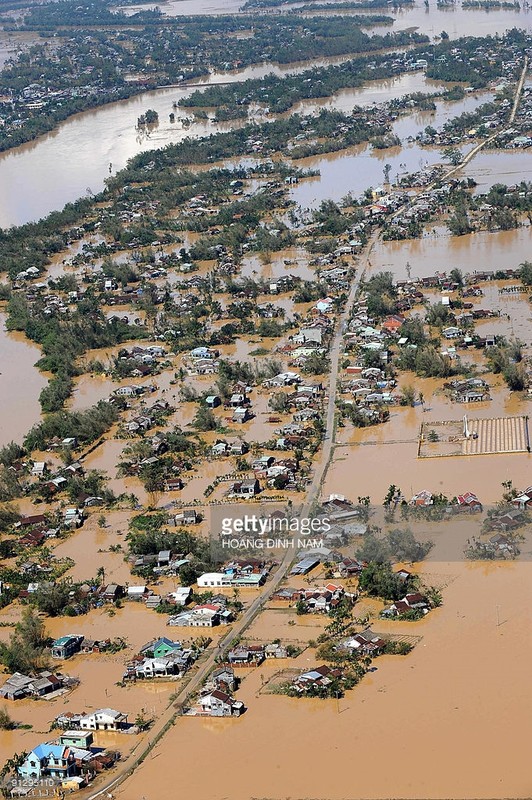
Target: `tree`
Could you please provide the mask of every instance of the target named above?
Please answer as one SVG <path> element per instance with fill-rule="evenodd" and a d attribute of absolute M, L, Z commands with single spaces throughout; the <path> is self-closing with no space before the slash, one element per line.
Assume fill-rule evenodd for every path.
<path fill-rule="evenodd" d="M 396 529 L 389 532 L 387 536 L 387 540 L 390 552 L 397 560 L 411 562 L 420 561 L 424 559 L 434 544 L 430 541 L 420 542 L 416 540 L 411 530 L 407 529 Z"/>
<path fill-rule="evenodd" d="M 20 519 L 20 516 L 15 509 L 9 506 L 0 507 L 0 531 L 6 532 L 14 524 Z"/>
<path fill-rule="evenodd" d="M 461 287 L 464 285 L 464 281 L 463 274 L 461 270 L 457 268 L 453 268 L 451 271 L 449 276 L 451 281 Z"/>
<path fill-rule="evenodd" d="M 469 221 L 467 210 L 464 208 L 457 208 L 454 215 L 449 218 L 448 227 L 452 235 L 461 236 L 470 233 L 473 229 Z"/>
<path fill-rule="evenodd" d="M 383 501 L 383 506 L 389 506 L 397 497 L 397 496 L 401 494 L 400 490 L 395 484 L 391 484 L 388 489 L 387 493 Z"/>
<path fill-rule="evenodd" d="M 456 166 L 461 163 L 463 157 L 460 151 L 456 148 L 448 147 L 443 150 L 443 157 L 451 163 L 451 165 Z"/>
<path fill-rule="evenodd" d="M 189 563 L 182 566 L 179 571 L 179 577 L 181 585 L 185 586 L 189 586 L 195 583 L 198 577 L 201 573 L 195 566 Z"/>
<path fill-rule="evenodd" d="M 532 262 L 528 261 L 523 261 L 519 266 L 519 277 L 523 284 L 527 286 L 532 285 Z"/>
<path fill-rule="evenodd" d="M 370 534 L 367 534 L 364 538 L 363 544 L 358 549 L 356 552 L 357 559 L 364 562 L 385 563 L 389 558 L 389 549 L 388 545 L 385 541 L 381 540 Z"/>
<path fill-rule="evenodd" d="M 7 710 L 5 706 L 0 709 L 0 730 L 12 730 L 16 727 L 15 723 L 12 719 Z"/>
<path fill-rule="evenodd" d="M 233 592 L 232 602 L 233 608 L 237 611 L 241 611 L 243 607 L 243 604 L 240 599 L 240 591 L 238 587 L 234 587 Z"/>
<path fill-rule="evenodd" d="M 25 452 L 21 446 L 12 441 L 8 444 L 0 448 L 0 463 L 7 468 L 24 456 Z"/>
<path fill-rule="evenodd" d="M 393 573 L 390 562 L 381 563 L 371 562 L 361 571 L 359 578 L 359 588 L 371 596 L 381 597 L 386 600 L 397 600 L 404 594 L 404 584 L 400 577 Z"/>
<path fill-rule="evenodd" d="M 52 617 L 60 615 L 69 603 L 71 587 L 65 582 L 49 586 L 40 587 L 34 594 L 32 600 L 40 611 Z"/>
<path fill-rule="evenodd" d="M 440 302 L 430 305 L 426 315 L 426 322 L 429 326 L 441 328 L 452 320 L 452 316 L 450 310 Z"/>
<path fill-rule="evenodd" d="M 215 430 L 218 425 L 216 418 L 212 410 L 204 406 L 200 406 L 197 411 L 193 421 L 191 425 L 199 431 L 205 432 Z"/>
<path fill-rule="evenodd" d="M 289 482 L 289 478 L 286 474 L 277 475 L 274 479 L 273 484 L 274 488 L 278 490 L 283 490 Z"/>
<path fill-rule="evenodd" d="M 302 370 L 305 374 L 316 375 L 320 375 L 326 373 L 329 368 L 329 361 L 326 355 L 321 353 L 313 353 L 306 358 Z"/>
<path fill-rule="evenodd" d="M 283 392 L 275 392 L 269 399 L 268 404 L 271 409 L 276 412 L 281 413 L 285 413 L 289 411 L 290 407 L 290 402 L 287 394 Z"/>
<path fill-rule="evenodd" d="M 138 125 L 141 126 L 144 124 L 154 124 L 159 121 L 159 117 L 158 112 L 152 109 L 148 109 L 145 113 L 138 118 Z"/>
<path fill-rule="evenodd" d="M 145 709 L 141 709 L 137 715 L 135 719 L 134 725 L 142 732 L 148 729 L 152 723 L 153 720 L 149 719 L 145 714 Z"/>
<path fill-rule="evenodd" d="M 414 387 L 410 386 L 406 386 L 402 389 L 400 401 L 401 405 L 414 407 L 416 400 L 416 392 Z"/>
<path fill-rule="evenodd" d="M 296 614 L 298 615 L 302 615 L 306 614 L 308 610 L 305 602 L 303 599 L 299 599 L 296 604 Z"/>
<path fill-rule="evenodd" d="M 17 623 L 8 643 L 0 643 L 0 660 L 10 672 L 32 673 L 37 669 L 46 667 L 48 662 L 44 649 L 48 641 L 43 622 L 32 608 L 26 608 L 23 613 L 21 620 Z"/>
<path fill-rule="evenodd" d="M 410 344 L 415 344 L 417 345 L 425 343 L 427 339 L 424 329 L 422 320 L 416 316 L 404 321 L 400 329 L 400 336 L 408 339 Z"/>
<path fill-rule="evenodd" d="M 434 347 L 430 346 L 425 348 L 421 348 L 417 350 L 415 358 L 415 370 L 417 375 L 424 377 L 447 377 L 453 374 L 457 371 L 454 367 L 449 357 L 441 355 Z"/>

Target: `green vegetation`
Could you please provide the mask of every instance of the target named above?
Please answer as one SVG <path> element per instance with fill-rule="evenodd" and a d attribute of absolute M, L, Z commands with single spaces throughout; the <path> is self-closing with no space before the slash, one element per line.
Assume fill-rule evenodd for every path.
<path fill-rule="evenodd" d="M 17 727 L 16 724 L 11 717 L 5 706 L 0 709 L 0 730 L 4 730 L 6 731 L 15 729 Z"/>
<path fill-rule="evenodd" d="M 361 27 L 392 21 L 383 15 L 302 18 L 294 13 L 273 19 L 259 15 L 247 17 L 229 16 L 164 17 L 159 9 L 139 11 L 129 16 L 111 9 L 110 0 L 82 1 L 64 0 L 60 3 L 45 3 L 29 8 L 18 23 L 9 18 L 5 23 L 8 28 L 39 31 L 42 41 L 32 46 L 1 71 L 2 84 L 11 101 L 0 106 L 5 115 L 5 124 L 0 131 L 0 150 L 16 146 L 38 137 L 75 113 L 128 97 L 157 86 L 172 85 L 206 74 L 210 70 L 224 70 L 267 61 L 285 63 L 322 57 L 368 52 L 421 39 L 415 35 L 398 33 L 370 36 L 362 32 Z M 23 91 L 30 84 L 33 88 L 30 103 Z M 252 29 L 253 36 L 239 35 Z M 144 124 L 150 124 L 144 116 Z"/>
<path fill-rule="evenodd" d="M 21 620 L 17 623 L 8 643 L 0 643 L 0 660 L 9 672 L 31 673 L 40 668 L 46 668 L 48 661 L 45 650 L 49 640 L 43 623 L 34 610 L 28 608 L 23 611 Z"/>
<path fill-rule="evenodd" d="M 75 437 L 82 444 L 90 444 L 104 434 L 119 417 L 119 410 L 116 405 L 101 401 L 94 406 L 84 411 L 62 411 L 51 414 L 31 429 L 24 440 L 25 446 L 29 451 L 46 449 L 47 444 L 55 437 L 62 439 L 69 437 Z"/>
<path fill-rule="evenodd" d="M 242 117 L 247 114 L 246 107 L 255 102 L 266 104 L 271 112 L 280 113 L 287 111 L 296 103 L 306 99 L 315 99 L 329 96 L 341 89 L 358 87 L 366 80 L 388 77 L 399 72 L 408 70 L 408 57 L 403 57 L 404 64 L 401 70 L 397 63 L 400 57 L 396 54 L 380 54 L 375 65 L 375 56 L 355 58 L 338 66 L 320 67 L 282 78 L 272 75 L 268 75 L 260 79 L 251 79 L 238 84 L 226 86 L 212 86 L 201 92 L 195 92 L 180 103 L 187 108 L 199 108 L 212 107 L 230 109 L 240 107 Z M 383 37 L 373 37 L 373 46 L 378 40 L 381 47 L 399 47 L 404 45 L 426 41 L 426 37 L 410 32 L 401 32 Z M 368 43 L 368 49 L 372 49 L 372 45 Z"/>
<path fill-rule="evenodd" d="M 522 345 L 516 341 L 508 342 L 504 339 L 499 341 L 498 345 L 487 352 L 486 358 L 491 371 L 496 374 L 502 374 L 507 384 L 508 388 L 512 391 L 523 391 L 527 384 L 526 370 L 522 361 Z"/>

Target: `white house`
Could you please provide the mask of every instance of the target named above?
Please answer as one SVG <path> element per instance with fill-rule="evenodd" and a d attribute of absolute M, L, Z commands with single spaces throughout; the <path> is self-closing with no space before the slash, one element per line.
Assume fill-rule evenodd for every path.
<path fill-rule="evenodd" d="M 217 587 L 226 587 L 231 585 L 231 580 L 230 576 L 224 573 L 216 573 L 206 573 L 198 577 L 197 582 L 198 588 Z"/>
<path fill-rule="evenodd" d="M 239 716 L 244 710 L 244 705 L 241 701 L 236 701 L 222 691 L 216 689 L 202 696 L 199 701 L 201 710 L 211 716 Z"/>
<path fill-rule="evenodd" d="M 127 714 L 115 710 L 110 708 L 105 708 L 97 710 L 90 714 L 81 717 L 79 723 L 81 730 L 119 730 L 127 724 Z"/>

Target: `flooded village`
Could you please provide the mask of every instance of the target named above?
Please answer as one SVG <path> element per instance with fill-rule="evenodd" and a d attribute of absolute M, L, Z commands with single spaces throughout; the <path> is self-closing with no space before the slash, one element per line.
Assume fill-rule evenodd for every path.
<path fill-rule="evenodd" d="M 0 14 L 0 64 L 4 65 L 0 113 L 0 510 L 0 787 L 4 797 L 156 798 L 179 789 L 198 799 L 529 798 L 526 752 L 532 719 L 529 684 L 532 528 L 532 485 L 529 411 L 532 400 L 532 260 L 530 256 L 532 108 L 530 16 L 527 4 L 414 2 L 285 3 L 281 0 L 124 6 L 67 1 L 33 6 L 13 1 Z"/>

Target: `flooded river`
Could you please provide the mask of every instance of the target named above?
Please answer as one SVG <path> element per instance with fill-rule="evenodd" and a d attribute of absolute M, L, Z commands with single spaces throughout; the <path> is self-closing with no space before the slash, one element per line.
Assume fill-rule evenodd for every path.
<path fill-rule="evenodd" d="M 191 116 L 178 108 L 175 123 L 168 121 L 174 105 L 190 93 L 191 88 L 175 87 L 146 92 L 133 98 L 74 116 L 58 126 L 56 130 L 32 142 L 0 155 L 0 184 L 4 190 L 0 194 L 0 227 L 7 227 L 37 219 L 89 192 L 98 192 L 103 188 L 106 177 L 120 169 L 137 153 L 165 146 L 189 136 L 199 137 L 230 128 L 232 124 L 215 124 L 205 121 L 183 124 L 184 119 Z M 336 108 L 348 112 L 355 104 L 366 105 L 381 102 L 415 91 L 433 91 L 442 84 L 428 80 L 420 72 L 372 83 L 362 89 L 342 91 L 330 98 L 302 103 L 294 109 L 303 113 L 312 113 L 322 108 Z M 283 65 L 261 64 L 236 71 L 213 74 L 196 82 L 201 85 L 225 82 L 236 82 L 271 74 L 297 73 L 309 68 L 309 63 Z M 401 121 L 396 132 L 401 137 L 417 132 L 426 125 L 440 123 L 438 110 L 434 119 L 430 114 L 414 115 L 410 122 Z M 156 129 L 147 134 L 136 130 L 136 119 L 149 107 L 158 111 L 160 122 Z M 406 162 L 409 169 L 417 169 L 421 158 L 430 163 L 437 158 L 425 150 L 421 153 L 411 147 L 403 159 L 399 150 L 395 153 L 397 164 Z M 375 172 L 383 170 L 374 163 L 357 161 L 357 173 L 360 177 L 361 189 L 375 181 Z M 409 11 L 399 12 L 396 28 L 410 27 L 415 16 L 426 13 L 417 6 Z M 473 98 L 457 104 L 442 104 L 454 115 L 470 109 L 476 104 Z M 460 25 L 482 14 L 464 11 L 455 12 Z M 315 66 L 344 61 L 346 57 L 313 61 Z M 169 4 L 180 8 L 175 13 L 187 13 L 188 0 Z M 453 14 L 430 8 L 429 17 L 442 15 L 455 19 Z M 338 164 L 344 184 L 351 171 Z M 342 188 L 341 196 L 354 187 Z M 530 21 L 532 17 L 524 13 L 521 18 Z M 328 181 L 324 180 L 322 184 L 326 192 Z M 381 157 L 388 159 L 388 152 Z"/>
<path fill-rule="evenodd" d="M 41 356 L 39 348 L 30 342 L 21 333 L 7 333 L 5 329 L 6 314 L 0 312 L 0 405 L 2 412 L 0 419 L 0 447 L 12 441 L 20 443 L 31 426 L 40 420 L 40 406 L 38 399 L 41 389 L 47 384 L 47 378 L 34 366 Z"/>
<path fill-rule="evenodd" d="M 461 36 L 479 36 L 494 35 L 515 27 L 532 31 L 532 15 L 526 3 L 518 10 L 511 9 L 483 10 L 462 9 L 459 5 L 439 6 L 435 0 L 429 0 L 427 5 L 421 0 L 417 0 L 412 7 L 401 9 L 392 8 L 386 9 L 386 13 L 395 18 L 394 29 L 416 28 L 420 32 L 432 37 L 437 36 L 443 31 L 447 32 L 450 38 L 457 38 Z M 177 16 L 211 14 L 234 14 L 239 12 L 244 0 L 170 0 L 159 4 L 141 4 L 119 8 L 125 13 L 130 14 L 142 9 L 152 9 L 158 6 L 166 16 Z M 284 5 L 283 10 L 295 10 L 308 3 L 303 1 Z M 345 13 L 370 14 L 379 13 L 379 9 L 375 10 L 351 9 Z M 320 9 L 319 14 L 327 13 Z M 328 1 L 322 0 L 320 6 Z"/>
<path fill-rule="evenodd" d="M 52 132 L 35 141 L 0 155 L 0 184 L 5 190 L 0 193 L 0 227 L 8 227 L 37 219 L 90 191 L 100 192 L 112 164 L 112 174 L 124 167 L 128 160 L 138 153 L 181 141 L 187 137 L 199 137 L 230 129 L 235 123 L 216 124 L 206 121 L 182 124 L 192 116 L 182 109 L 176 109 L 176 123 L 170 123 L 169 115 L 173 110 L 173 104 L 190 94 L 191 88 L 164 88 L 72 117 Z M 419 72 L 396 78 L 373 82 L 366 89 L 348 90 L 322 102 L 302 103 L 296 110 L 309 114 L 321 107 L 333 107 L 350 111 L 355 104 L 369 105 L 416 91 L 433 91 L 442 84 L 429 81 Z M 202 79 L 201 84 L 257 78 L 270 73 L 297 72 L 309 67 L 305 64 L 285 66 L 260 65 L 231 73 L 214 73 L 207 79 Z M 160 124 L 150 133 L 139 132 L 136 127 L 137 117 L 147 109 L 152 108 L 159 113 Z"/>

